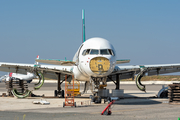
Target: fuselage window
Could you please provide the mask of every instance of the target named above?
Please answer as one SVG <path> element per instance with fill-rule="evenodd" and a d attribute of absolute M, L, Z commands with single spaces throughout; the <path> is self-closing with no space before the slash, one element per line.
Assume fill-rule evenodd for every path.
<path fill-rule="evenodd" d="M 91 54 L 99 54 L 99 50 L 95 49 L 91 49 L 90 55 Z"/>
<path fill-rule="evenodd" d="M 110 54 L 108 50 L 109 49 L 101 49 L 100 52 L 101 55 L 109 55 Z"/>

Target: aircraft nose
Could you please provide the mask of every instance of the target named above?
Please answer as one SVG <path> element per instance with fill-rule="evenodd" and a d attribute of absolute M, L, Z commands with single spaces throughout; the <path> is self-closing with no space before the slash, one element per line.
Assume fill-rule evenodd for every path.
<path fill-rule="evenodd" d="M 101 75 L 101 74 L 105 74 L 107 71 L 108 73 L 108 71 L 110 67 L 110 63 L 109 59 L 108 59 L 104 57 L 96 57 L 92 59 L 91 58 L 90 64 L 90 68 L 93 73 Z"/>

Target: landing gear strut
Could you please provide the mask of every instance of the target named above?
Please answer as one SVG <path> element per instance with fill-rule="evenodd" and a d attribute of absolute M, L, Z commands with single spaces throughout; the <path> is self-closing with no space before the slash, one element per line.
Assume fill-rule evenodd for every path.
<path fill-rule="evenodd" d="M 55 73 L 58 75 L 58 79 L 57 90 L 54 91 L 54 96 L 56 97 L 60 97 L 64 98 L 64 90 L 61 90 L 61 85 L 65 80 L 65 79 L 61 81 L 60 79 L 61 77 L 61 73 Z M 69 77 L 68 75 L 67 79 Z"/>
<path fill-rule="evenodd" d="M 101 95 L 98 95 L 99 89 L 106 89 L 104 88 L 107 84 L 106 83 L 106 78 L 93 78 L 92 76 L 91 80 L 93 80 L 94 84 L 94 91 L 93 92 L 94 96 L 90 96 L 90 97 L 92 101 L 93 102 L 97 103 L 101 103 L 102 98 Z M 100 85 L 100 82 L 102 82 L 102 85 Z"/>
<path fill-rule="evenodd" d="M 119 78 L 119 74 L 116 74 L 116 80 L 113 80 L 112 77 L 113 76 L 108 76 L 109 79 L 114 82 L 114 83 L 116 86 L 116 88 L 114 89 L 119 90 L 120 88 L 120 83 Z"/>

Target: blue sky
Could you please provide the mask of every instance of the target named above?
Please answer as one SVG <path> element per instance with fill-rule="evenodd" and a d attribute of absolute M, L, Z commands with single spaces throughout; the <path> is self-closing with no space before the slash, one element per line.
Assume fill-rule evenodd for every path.
<path fill-rule="evenodd" d="M 37 55 L 40 55 L 40 58 L 57 59 L 65 59 L 65 57 L 70 60 L 72 59 L 75 53 L 82 42 L 82 26 L 81 13 L 82 9 L 85 9 L 86 35 L 86 39 L 93 37 L 101 37 L 110 41 L 115 48 L 119 59 L 131 59 L 130 63 L 125 65 L 132 65 L 176 63 L 180 63 L 179 47 L 180 43 L 180 0 L 174 0 L 173 1 L 167 0 L 111 0 L 55 0 L 34 0 L 28 1 L 20 0 L 16 1 L 10 0 L 0 0 L 0 39 L 1 43 L 0 52 L 0 61 L 3 62 L 29 63 L 33 63 Z"/>

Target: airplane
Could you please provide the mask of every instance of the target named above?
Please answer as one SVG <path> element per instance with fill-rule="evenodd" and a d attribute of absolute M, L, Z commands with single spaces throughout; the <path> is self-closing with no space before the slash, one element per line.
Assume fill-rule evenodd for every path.
<path fill-rule="evenodd" d="M 94 87 L 92 91 L 93 95 L 91 99 L 96 103 L 101 103 L 102 96 L 98 94 L 100 90 L 105 92 L 107 83 L 109 81 L 113 81 L 115 85 L 115 90 L 119 91 L 120 79 L 131 78 L 135 80 L 137 87 L 142 91 L 146 91 L 146 87 L 141 82 L 141 78 L 145 75 L 156 75 L 168 73 L 179 72 L 180 70 L 180 63 L 176 64 L 168 64 L 146 65 L 135 65 L 121 66 L 117 64 L 121 64 L 130 62 L 130 60 L 117 60 L 117 55 L 115 50 L 112 44 L 107 40 L 103 38 L 97 37 L 86 40 L 85 37 L 85 23 L 84 10 L 82 10 L 83 32 L 83 42 L 75 54 L 72 60 L 68 60 L 46 59 L 37 59 L 35 64 L 11 63 L 4 62 L 0 62 L 0 71 L 11 72 L 25 74 L 28 72 L 36 74 L 39 78 L 39 85 L 35 88 L 38 89 L 42 86 L 44 81 L 44 77 L 52 79 L 58 80 L 58 88 L 54 91 L 56 95 L 60 95 L 64 98 L 64 90 L 61 89 L 61 84 L 65 81 L 64 76 L 67 75 L 68 79 L 71 79 L 74 75 L 74 79 L 80 81 L 85 81 L 86 87 L 90 85 Z M 44 63 L 46 64 L 38 64 L 40 63 Z M 46 65 L 50 63 L 52 65 Z"/>
<path fill-rule="evenodd" d="M 12 79 L 15 80 L 22 80 L 27 81 L 27 83 L 33 82 L 32 81 L 32 79 L 36 78 L 36 75 L 32 74 L 34 73 L 27 72 L 26 76 L 25 74 L 11 73 L 13 72 L 9 73 L 7 74 L 9 75 L 5 75 L 0 78 L 0 81 L 2 81 L 6 82 Z"/>
<path fill-rule="evenodd" d="M 2 81 L 6 82 L 10 80 L 20 80 L 27 81 L 27 83 L 33 82 L 31 81 L 35 78 L 37 78 L 35 74 L 33 73 L 27 72 L 26 74 L 22 74 L 14 73 L 10 72 L 12 73 L 8 73 L 8 75 L 4 75 L 0 77 L 0 81 Z M 39 55 L 38 54 L 37 59 L 39 59 Z"/>

